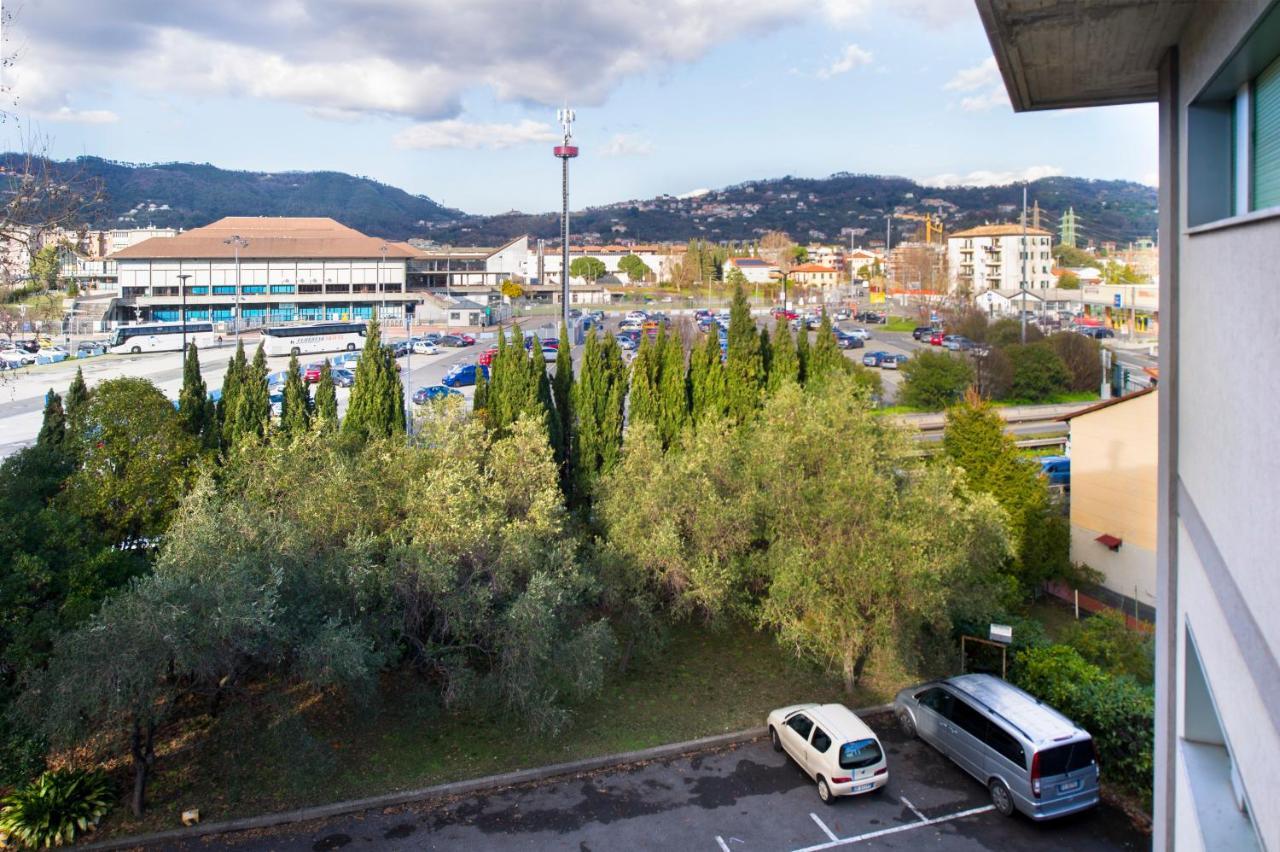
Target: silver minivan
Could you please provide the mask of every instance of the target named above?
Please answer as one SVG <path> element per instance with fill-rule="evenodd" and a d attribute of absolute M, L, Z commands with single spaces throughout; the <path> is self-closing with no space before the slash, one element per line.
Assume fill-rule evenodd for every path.
<path fill-rule="evenodd" d="M 1034 820 L 1045 820 L 1092 808 L 1099 802 L 1099 771 L 1092 737 L 1059 712 L 1002 679 L 986 674 L 967 674 L 904 689 L 895 697 L 895 711 L 905 733 L 922 738 L 987 786 L 995 809 L 1008 817 L 1018 810 Z"/>

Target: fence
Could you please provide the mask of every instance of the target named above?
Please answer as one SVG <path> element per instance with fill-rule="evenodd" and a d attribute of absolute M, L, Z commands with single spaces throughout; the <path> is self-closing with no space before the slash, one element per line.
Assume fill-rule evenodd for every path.
<path fill-rule="evenodd" d="M 1154 631 L 1155 612 L 1153 608 L 1106 589 L 1097 587 L 1082 591 L 1059 581 L 1051 581 L 1044 584 L 1045 591 L 1057 598 L 1075 606 L 1077 610 L 1094 614 L 1110 610 L 1119 610 L 1124 614 L 1127 626 L 1131 629 L 1149 633 Z"/>

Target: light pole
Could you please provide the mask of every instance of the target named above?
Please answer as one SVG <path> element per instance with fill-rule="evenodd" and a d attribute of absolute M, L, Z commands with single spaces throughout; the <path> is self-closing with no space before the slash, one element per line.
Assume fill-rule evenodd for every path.
<path fill-rule="evenodd" d="M 1026 344 L 1026 305 L 1025 301 L 1027 288 L 1027 209 L 1027 186 L 1024 181 L 1022 221 L 1022 237 L 1021 241 L 1022 255 L 1022 273 L 1021 277 L 1022 307 L 1020 314 L 1021 343 Z"/>
<path fill-rule="evenodd" d="M 570 290 L 569 199 L 569 160 L 578 156 L 579 148 L 572 144 L 572 125 L 575 119 L 575 112 L 567 107 L 557 111 L 557 118 L 562 125 L 563 133 L 562 144 L 554 148 L 554 155 L 562 161 L 562 219 L 561 228 L 562 250 L 562 319 L 565 329 L 569 329 L 570 319 Z"/>
<path fill-rule="evenodd" d="M 177 277 L 180 283 L 181 306 L 180 313 L 180 321 L 182 325 L 182 352 L 185 353 L 187 344 L 186 336 L 187 338 L 186 291 L 186 281 L 192 277 L 190 273 L 180 273 Z"/>
<path fill-rule="evenodd" d="M 445 281 L 446 299 L 451 298 L 450 288 L 451 268 L 451 255 L 452 247 L 450 243 L 443 246 L 445 254 Z"/>
<path fill-rule="evenodd" d="M 377 288 L 381 295 L 381 305 L 379 319 L 380 321 L 385 319 L 386 309 L 386 292 L 385 287 L 382 281 L 382 270 L 384 266 L 389 247 L 384 243 L 379 247 L 380 259 L 376 275 L 377 279 Z"/>
<path fill-rule="evenodd" d="M 240 327 L 240 304 L 241 284 L 240 261 L 240 249 L 249 246 L 249 241 L 238 235 L 234 235 L 223 242 L 233 246 L 234 251 L 236 283 L 235 284 L 235 303 L 233 321 L 233 332 L 238 342 Z"/>

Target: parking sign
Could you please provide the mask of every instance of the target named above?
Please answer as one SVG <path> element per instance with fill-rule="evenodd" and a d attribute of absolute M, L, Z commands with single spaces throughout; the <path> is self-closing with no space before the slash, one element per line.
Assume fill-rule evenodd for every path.
<path fill-rule="evenodd" d="M 1115 293 L 1113 299 L 1114 307 L 1118 308 L 1122 307 L 1122 293 Z"/>

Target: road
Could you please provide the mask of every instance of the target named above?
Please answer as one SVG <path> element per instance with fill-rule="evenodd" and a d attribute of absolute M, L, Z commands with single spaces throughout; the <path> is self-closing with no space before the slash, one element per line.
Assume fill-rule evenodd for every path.
<path fill-rule="evenodd" d="M 78 367 L 82 368 L 86 383 L 91 387 L 109 379 L 125 376 L 149 379 L 170 398 L 177 399 L 182 384 L 182 360 L 178 352 L 134 355 L 109 355 L 0 373 L 0 459 L 34 442 L 40 428 L 45 394 L 51 389 L 65 396 Z M 405 384 L 412 389 L 438 383 L 453 364 L 472 362 L 489 341 L 483 340 L 475 346 L 456 349 L 442 349 L 434 356 L 413 355 L 399 360 L 402 367 L 408 362 L 412 370 Z M 220 388 L 234 346 L 200 351 L 201 372 L 208 388 Z M 268 372 L 282 371 L 288 367 L 288 356 L 268 358 Z M 338 388 L 339 413 L 344 412 L 351 391 Z M 324 353 L 300 357 L 302 364 L 323 360 Z M 529 325 L 525 331 L 551 334 L 551 327 L 539 328 Z M 246 338 L 246 347 L 251 357 L 257 338 Z M 462 388 L 464 395 L 470 400 L 474 388 Z"/>
<path fill-rule="evenodd" d="M 920 740 L 907 740 L 889 714 L 867 719 L 884 744 L 890 763 L 890 781 L 881 792 L 822 805 L 808 776 L 764 739 L 734 747 L 443 801 L 433 801 L 263 831 L 213 837 L 176 844 L 177 849 L 223 848 L 261 852 L 348 850 L 467 850 L 471 852 L 515 852 L 519 850 L 704 850 L 710 852 L 812 852 L 836 848 L 957 852 L 1040 850 L 1104 852 L 1147 849 L 1151 843 L 1121 812 L 1107 805 L 1087 813 L 1040 825 L 1020 816 L 1006 818 L 993 812 L 984 786 Z"/>

